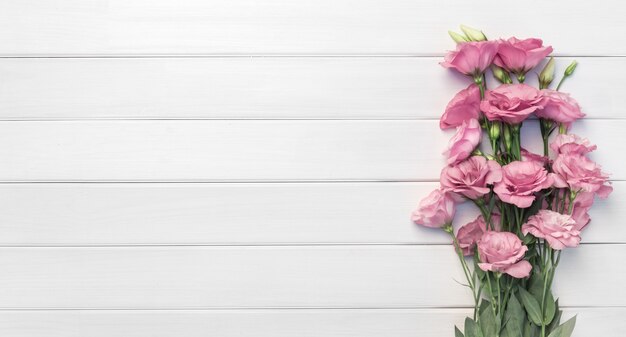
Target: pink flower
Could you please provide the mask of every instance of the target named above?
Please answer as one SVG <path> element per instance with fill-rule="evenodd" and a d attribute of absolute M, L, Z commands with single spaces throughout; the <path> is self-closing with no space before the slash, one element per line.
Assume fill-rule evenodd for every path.
<path fill-rule="evenodd" d="M 469 199 L 476 199 L 488 193 L 491 189 L 487 186 L 494 184 L 502 179 L 502 173 L 500 165 L 496 162 L 492 160 L 487 160 L 481 156 L 473 156 L 457 165 L 444 167 L 441 173 L 440 178 L 442 189 L 459 194 Z"/>
<path fill-rule="evenodd" d="M 478 119 L 480 111 L 480 103 L 481 99 L 480 95 L 480 91 L 477 85 L 472 84 L 465 89 L 459 91 L 447 105 L 445 111 L 440 120 L 440 128 L 445 129 L 458 126 L 462 124 L 462 122 L 472 119 Z"/>
<path fill-rule="evenodd" d="M 455 213 L 455 205 L 453 200 L 449 194 L 444 191 L 438 189 L 431 192 L 427 197 L 420 201 L 418 208 L 412 213 L 412 221 L 423 226 L 435 228 L 440 228 L 451 223 Z"/>
<path fill-rule="evenodd" d="M 505 122 L 511 124 L 517 124 L 521 122 L 534 112 L 543 107 L 543 98 L 541 92 L 535 88 L 524 84 L 504 84 L 486 93 L 485 97 L 480 106 L 486 117 L 492 121 L 496 120 Z"/>
<path fill-rule="evenodd" d="M 457 47 L 455 51 L 450 51 L 445 55 L 444 60 L 440 64 L 446 68 L 453 68 L 465 75 L 472 76 L 481 76 L 487 68 L 492 64 L 498 50 L 498 43 L 494 41 L 482 41 L 480 42 L 466 42 L 457 44 Z"/>
<path fill-rule="evenodd" d="M 549 158 L 531 152 L 523 148 L 522 147 L 520 153 L 521 151 L 522 160 L 525 161 L 532 161 L 540 163 L 541 165 L 545 165 L 549 162 Z"/>
<path fill-rule="evenodd" d="M 582 138 L 574 134 L 558 134 L 550 145 L 551 149 L 558 154 L 574 154 L 583 155 L 596 150 L 597 146 L 590 143 L 589 139 Z"/>
<path fill-rule="evenodd" d="M 469 157 L 471 154 L 481 141 L 482 131 L 478 120 L 474 119 L 470 119 L 469 121 L 464 121 L 457 129 L 456 133 L 449 142 L 448 149 L 444 153 L 448 158 L 447 163 L 452 164 L 457 163 Z"/>
<path fill-rule="evenodd" d="M 585 116 L 581 111 L 580 107 L 576 101 L 568 94 L 549 89 L 543 89 L 542 92 L 544 99 L 543 103 L 544 107 L 536 112 L 536 115 L 541 118 L 552 120 L 560 123 L 569 124 L 572 122 Z"/>
<path fill-rule="evenodd" d="M 486 222 L 482 216 L 478 216 L 475 220 L 468 223 L 458 229 L 457 234 L 457 238 L 459 246 L 466 257 L 474 254 L 474 249 L 476 245 L 480 240 L 482 236 L 487 230 Z M 499 231 L 500 214 L 492 214 L 490 222 L 495 225 L 496 230 Z"/>
<path fill-rule="evenodd" d="M 554 180 L 553 175 L 548 173 L 541 163 L 534 161 L 514 161 L 502 167 L 503 176 L 501 181 L 495 184 L 494 191 L 502 201 L 523 208 L 530 207 L 535 198 L 535 193 L 553 185 Z"/>
<path fill-rule="evenodd" d="M 560 154 L 554 161 L 552 168 L 556 175 L 555 176 L 554 186 L 561 188 L 569 188 L 574 191 L 582 191 L 596 193 L 600 198 L 605 198 L 611 193 L 612 188 L 608 183 L 608 175 L 601 171 L 601 167 L 583 155 L 577 154 Z"/>
<path fill-rule="evenodd" d="M 483 235 L 477 245 L 480 258 L 479 268 L 484 271 L 490 271 L 506 273 L 516 278 L 521 278 L 528 277 L 532 268 L 531 264 L 523 258 L 528 249 L 515 234 L 508 232 L 504 232 L 486 231 Z"/>
<path fill-rule="evenodd" d="M 522 232 L 525 236 L 529 233 L 538 238 L 542 238 L 546 240 L 551 248 L 557 250 L 561 250 L 566 247 L 577 247 L 581 240 L 580 235 L 580 231 L 576 229 L 576 222 L 571 216 L 548 210 L 540 210 L 538 213 L 530 217 L 526 223 L 522 226 Z"/>
<path fill-rule="evenodd" d="M 544 47 L 542 39 L 531 38 L 522 40 L 512 37 L 507 40 L 500 40 L 499 43 L 498 53 L 494 61 L 495 64 L 513 73 L 520 75 L 524 74 L 537 65 L 548 55 L 553 51 L 551 46 Z"/>
<path fill-rule="evenodd" d="M 593 204 L 595 195 L 594 193 L 586 192 L 579 192 L 576 197 L 573 204 L 571 217 L 573 218 L 576 223 L 575 229 L 582 231 L 589 223 L 591 219 L 588 213 L 589 210 Z M 569 206 L 569 202 L 566 203 L 566 210 Z"/>

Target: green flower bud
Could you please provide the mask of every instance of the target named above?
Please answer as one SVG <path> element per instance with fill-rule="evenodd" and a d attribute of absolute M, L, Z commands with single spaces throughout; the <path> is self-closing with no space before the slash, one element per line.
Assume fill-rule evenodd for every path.
<path fill-rule="evenodd" d="M 495 140 L 499 138 L 501 130 L 500 127 L 500 123 L 496 121 L 497 122 L 493 122 L 489 130 L 489 136 L 491 140 Z"/>
<path fill-rule="evenodd" d="M 458 44 L 459 43 L 468 42 L 469 40 L 463 35 L 457 33 L 453 31 L 448 31 L 448 33 L 453 40 Z"/>
<path fill-rule="evenodd" d="M 513 82 L 512 81 L 508 72 L 504 69 L 495 65 L 492 65 L 491 69 L 494 77 L 495 78 L 500 82 L 504 84 L 510 84 Z"/>
<path fill-rule="evenodd" d="M 539 79 L 540 89 L 544 89 L 548 87 L 552 82 L 554 80 L 555 66 L 555 62 L 554 57 L 551 57 L 550 59 L 543 69 L 539 75 Z"/>
<path fill-rule="evenodd" d="M 571 76 L 574 72 L 577 66 L 577 61 L 573 61 L 566 69 L 564 75 L 567 76 Z"/>
<path fill-rule="evenodd" d="M 512 136 L 511 132 L 510 127 L 506 126 L 504 128 L 504 141 L 506 150 L 510 153 L 511 152 L 512 144 Z"/>
<path fill-rule="evenodd" d="M 483 32 L 479 30 L 478 30 L 464 25 L 460 25 L 460 27 L 463 32 L 469 40 L 474 41 L 485 41 L 488 39 L 487 38 Z"/>

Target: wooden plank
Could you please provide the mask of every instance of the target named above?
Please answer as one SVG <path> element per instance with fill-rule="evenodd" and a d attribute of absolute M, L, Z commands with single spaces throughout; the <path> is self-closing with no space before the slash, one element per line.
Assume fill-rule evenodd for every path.
<path fill-rule="evenodd" d="M 119 245 L 214 245 L 331 244 L 446 244 L 451 239 L 442 232 L 415 226 L 408 216 L 419 200 L 436 187 L 438 183 L 237 183 L 185 184 L 138 183 L 126 184 L 38 184 L 0 184 L 0 245 L 8 246 Z M 620 220 L 626 218 L 626 182 L 616 182 L 612 198 L 597 201 L 591 212 L 592 222 L 582 235 L 584 243 L 626 243 L 626 229 Z M 473 219 L 478 214 L 473 205 L 466 204 L 458 209 L 455 225 L 459 226 Z"/>
<path fill-rule="evenodd" d="M 237 121 L 214 120 L 194 121 L 169 121 L 80 121 L 0 122 L 0 156 L 5 164 L 0 167 L 0 181 L 277 181 L 363 180 L 392 181 L 436 181 L 444 164 L 442 153 L 450 135 L 439 130 L 437 121 Z M 614 154 L 626 152 L 626 120 L 586 120 L 576 125 L 574 131 L 591 138 L 600 148 L 594 156 L 616 180 L 624 180 L 626 176 L 620 157 Z M 528 122 L 522 138 L 529 140 L 528 148 L 536 150 L 540 148 L 537 123 Z"/>
<path fill-rule="evenodd" d="M 276 309 L 272 310 L 175 310 L 125 311 L 113 310 L 79 311 L 74 310 L 52 311 L 45 310 L 29 311 L 0 311 L 0 334 L 15 337 L 104 337 L 116 336 L 139 337 L 166 337 L 175 336 L 198 337 L 212 336 L 231 337 L 251 336 L 264 337 L 291 337 L 295 335 L 305 337 L 370 337 L 379 336 L 412 337 L 417 335 L 428 336 L 450 336 L 454 324 L 461 325 L 465 316 L 472 314 L 468 309 L 304 309 L 295 310 Z M 596 335 L 607 337 L 619 337 L 626 328 L 626 323 L 621 319 L 626 313 L 625 308 L 566 308 L 564 315 L 564 320 L 577 313 L 577 323 L 573 337 Z"/>
<path fill-rule="evenodd" d="M 0 4 L 0 56 L 116 55 L 287 54 L 304 55 L 339 54 L 432 55 L 454 47 L 446 32 L 462 23 L 481 27 L 492 38 L 514 35 L 543 37 L 548 43 L 554 43 L 559 54 L 594 55 L 626 55 L 626 46 L 617 43 L 626 33 L 622 20 L 624 11 L 619 0 L 604 1 L 602 7 L 593 2 L 551 1 L 530 0 L 524 6 L 495 0 L 484 1 L 479 6 L 468 1 L 427 2 L 415 0 L 396 0 L 383 2 L 372 0 L 331 0 L 311 1 L 271 0 L 262 2 L 247 0 L 157 0 L 49 0 L 45 1 L 6 1 Z M 532 17 L 532 20 L 516 20 L 515 28 L 511 28 L 511 17 L 501 13 L 514 13 L 517 18 Z"/>
<path fill-rule="evenodd" d="M 248 118 L 281 119 L 438 119 L 455 92 L 467 86 L 469 80 L 445 70 L 437 64 L 441 58 L 373 58 L 369 57 L 301 58 L 280 57 L 274 58 L 36 58 L 0 59 L 1 88 L 0 93 L 0 119 L 144 119 L 244 119 Z M 574 78 L 566 82 L 562 89 L 571 92 L 591 118 L 626 118 L 621 107 L 626 106 L 626 98 L 621 92 L 620 79 L 626 77 L 626 58 L 582 58 Z M 559 58 L 557 62 L 560 74 L 571 58 Z M 529 83 L 537 82 L 533 76 L 529 76 Z"/>
<path fill-rule="evenodd" d="M 471 305 L 471 297 L 467 290 L 456 282 L 463 279 L 456 255 L 450 246 L 331 246 L 237 247 L 210 247 L 5 248 L 0 249 L 0 309 L 7 309 L 89 309 L 183 309 L 206 308 L 290 308 L 295 307 L 320 308 L 382 308 L 455 307 Z M 564 306 L 621 306 L 626 300 L 626 294 L 612 290 L 626 282 L 626 267 L 622 262 L 626 245 L 587 245 L 564 252 L 555 285 L 555 292 Z"/>

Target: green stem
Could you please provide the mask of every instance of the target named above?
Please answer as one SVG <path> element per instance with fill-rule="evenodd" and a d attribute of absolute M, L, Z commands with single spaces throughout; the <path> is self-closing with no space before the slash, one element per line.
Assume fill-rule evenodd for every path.
<path fill-rule="evenodd" d="M 478 320 L 477 319 L 477 313 L 480 299 L 480 295 L 476 290 L 474 279 L 470 275 L 472 274 L 465 260 L 463 253 L 461 249 L 457 238 L 455 234 L 451 225 L 447 225 L 443 228 L 452 238 L 454 247 L 458 257 L 461 263 L 463 270 L 469 286 L 471 290 L 475 305 L 474 308 L 474 321 Z"/>

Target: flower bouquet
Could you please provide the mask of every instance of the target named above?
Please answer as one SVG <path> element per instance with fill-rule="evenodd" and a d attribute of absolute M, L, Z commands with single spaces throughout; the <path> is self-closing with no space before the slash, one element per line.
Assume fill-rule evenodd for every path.
<path fill-rule="evenodd" d="M 461 25 L 463 34 L 449 32 L 457 44 L 455 50 L 447 53 L 441 65 L 466 75 L 471 83 L 452 98 L 440 120 L 440 129 L 457 128 L 446 150 L 447 166 L 441 171 L 440 187 L 422 200 L 412 216 L 414 222 L 424 226 L 441 229 L 450 235 L 474 301 L 473 316 L 466 318 L 463 331 L 455 327 L 455 337 L 569 337 L 573 331 L 576 317 L 562 323 L 558 302 L 551 290 L 563 249 L 577 247 L 581 239 L 581 233 L 590 221 L 588 212 L 596 197 L 606 198 L 612 190 L 607 175 L 586 155 L 597 148 L 587 140 L 568 132 L 570 125 L 584 116 L 577 102 L 567 94 L 559 91 L 565 79 L 574 73 L 577 63 L 570 64 L 553 90 L 555 60 L 551 57 L 538 75 L 538 88 L 524 83 L 530 72 L 550 55 L 552 49 L 537 38 L 489 41 L 481 31 Z M 526 126 L 540 128 L 543 153 L 534 153 L 524 148 L 521 134 L 522 124 L 533 115 L 537 119 Z M 481 216 L 455 230 L 452 225 L 456 204 L 469 201 L 477 207 Z M 489 70 L 499 85 L 487 88 L 487 74 Z"/>

